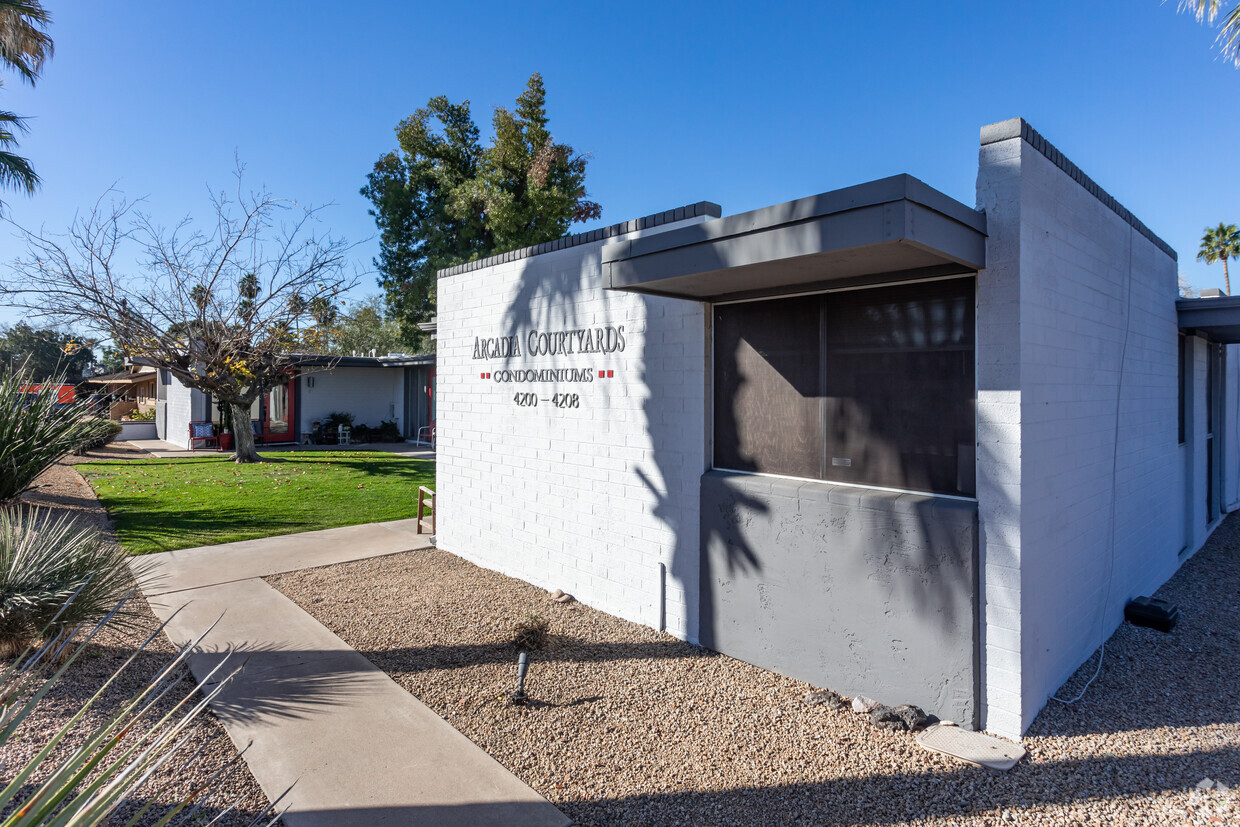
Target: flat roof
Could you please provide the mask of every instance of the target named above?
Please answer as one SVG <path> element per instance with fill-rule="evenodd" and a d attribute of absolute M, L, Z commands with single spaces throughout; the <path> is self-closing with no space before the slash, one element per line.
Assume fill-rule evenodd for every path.
<path fill-rule="evenodd" d="M 292 366 L 361 367 L 384 368 L 435 364 L 435 354 L 390 354 L 383 356 L 347 356 L 312 354 L 287 354 Z"/>
<path fill-rule="evenodd" d="M 116 373 L 84 378 L 84 383 L 103 384 L 135 384 L 155 380 L 157 376 L 157 370 L 152 366 L 141 366 L 137 372 L 122 371 Z"/>
<path fill-rule="evenodd" d="M 449 277 L 509 262 L 533 257 L 581 245 L 603 241 L 607 239 L 701 216 L 716 217 L 721 216 L 721 207 L 713 202 L 701 201 L 695 203 L 588 231 L 567 235 L 547 242 L 494 255 L 437 271 L 437 278 Z"/>
<path fill-rule="evenodd" d="M 603 285 L 611 289 L 698 300 L 722 300 L 759 297 L 894 280 L 906 280 L 975 272 L 985 266 L 986 215 L 905 174 L 891 177 L 648 236 L 607 245 L 602 248 Z"/>
<path fill-rule="evenodd" d="M 1216 341 L 1226 344 L 1240 343 L 1240 297 L 1232 296 L 1205 298 L 1189 298 L 1177 300 L 1176 304 L 1179 329 L 1188 332 L 1203 333 Z"/>

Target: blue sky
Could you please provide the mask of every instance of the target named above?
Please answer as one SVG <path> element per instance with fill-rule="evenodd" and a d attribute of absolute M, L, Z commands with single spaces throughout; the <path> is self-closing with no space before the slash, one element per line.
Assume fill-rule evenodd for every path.
<path fill-rule="evenodd" d="M 1211 30 L 1175 10 L 1175 0 L 1015 3 L 502 3 L 328 2 L 102 3 L 47 0 L 57 52 L 34 90 L 5 75 L 0 107 L 31 117 L 21 148 L 45 181 L 35 198 L 5 193 L 9 216 L 20 225 L 60 230 L 114 183 L 163 222 L 208 215 L 207 190 L 228 187 L 235 152 L 246 165 L 249 182 L 307 204 L 334 204 L 323 216 L 332 232 L 356 242 L 355 263 L 367 270 L 378 247 L 360 188 L 376 157 L 395 146 L 395 124 L 436 94 L 470 100 L 485 134 L 495 106 L 511 106 L 532 71 L 544 73 L 554 136 L 591 155 L 587 184 L 607 224 L 704 199 L 722 204 L 725 215 L 905 171 L 972 205 L 981 125 L 1021 115 L 1180 252 L 1180 270 L 1198 287 L 1222 286 L 1222 270 L 1195 262 L 1197 243 L 1206 224 L 1240 223 L 1231 158 L 1240 120 L 1240 71 L 1218 59 Z M 0 267 L 20 251 L 10 227 L 0 227 Z M 370 275 L 355 296 L 379 292 Z"/>

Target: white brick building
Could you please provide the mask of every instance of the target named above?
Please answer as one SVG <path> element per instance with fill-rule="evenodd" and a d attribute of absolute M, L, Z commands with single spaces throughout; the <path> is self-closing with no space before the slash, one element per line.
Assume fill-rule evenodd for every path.
<path fill-rule="evenodd" d="M 439 545 L 476 562 L 547 588 L 562 588 L 589 605 L 840 692 L 906 703 L 1014 738 L 1022 734 L 1049 697 L 1116 627 L 1130 598 L 1155 591 L 1238 502 L 1237 361 L 1226 344 L 1240 339 L 1231 299 L 1178 302 L 1175 253 L 1020 119 L 984 128 L 974 210 L 904 175 L 727 218 L 706 202 L 441 272 L 438 333 Z"/>

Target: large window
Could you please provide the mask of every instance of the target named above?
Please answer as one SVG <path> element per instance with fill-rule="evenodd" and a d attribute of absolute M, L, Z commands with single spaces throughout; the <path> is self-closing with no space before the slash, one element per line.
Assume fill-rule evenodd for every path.
<path fill-rule="evenodd" d="M 975 387 L 974 278 L 965 278 L 714 307 L 715 467 L 920 491 L 966 495 L 974 494 Z"/>

